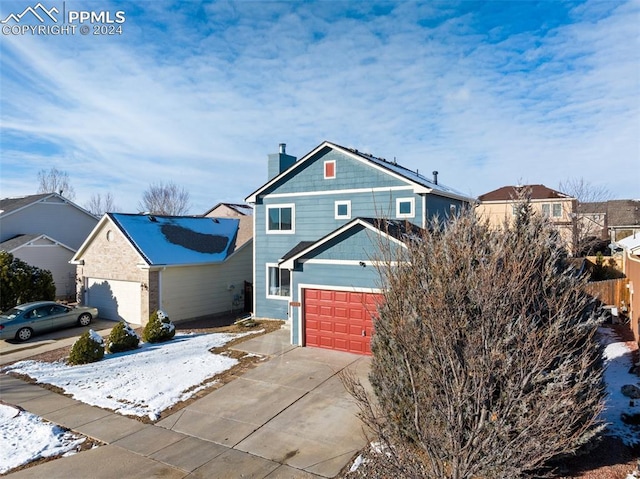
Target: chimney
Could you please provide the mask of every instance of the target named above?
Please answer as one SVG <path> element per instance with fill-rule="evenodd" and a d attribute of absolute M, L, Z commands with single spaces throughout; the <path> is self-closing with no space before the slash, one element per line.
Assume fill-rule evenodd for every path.
<path fill-rule="evenodd" d="M 434 171 L 432 172 L 433 176 L 433 183 L 436 185 L 438 185 L 438 171 Z"/>
<path fill-rule="evenodd" d="M 268 154 L 268 181 L 275 177 L 294 164 L 297 158 L 293 156 L 286 154 L 286 143 L 279 143 L 279 152 L 274 154 Z"/>

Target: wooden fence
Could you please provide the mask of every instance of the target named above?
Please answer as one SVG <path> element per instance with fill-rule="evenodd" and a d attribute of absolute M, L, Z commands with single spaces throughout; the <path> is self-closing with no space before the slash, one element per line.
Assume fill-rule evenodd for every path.
<path fill-rule="evenodd" d="M 628 278 L 620 278 L 618 279 L 613 279 L 588 283 L 586 286 L 586 292 L 591 295 L 597 298 L 606 305 L 609 305 L 620 308 L 623 304 L 629 307 L 629 289 L 627 288 Z"/>

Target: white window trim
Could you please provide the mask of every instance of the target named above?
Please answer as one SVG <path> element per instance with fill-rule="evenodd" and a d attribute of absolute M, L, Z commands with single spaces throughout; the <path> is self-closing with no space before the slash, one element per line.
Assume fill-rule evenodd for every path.
<path fill-rule="evenodd" d="M 336 165 L 336 161 L 334 160 L 326 160 L 328 161 L 324 161 L 323 168 L 323 173 L 324 179 L 335 179 L 337 175 Z M 326 173 L 327 170 L 325 165 L 333 163 L 333 169 L 334 175 L 332 176 L 327 176 Z"/>
<path fill-rule="evenodd" d="M 270 294 L 269 290 L 270 286 L 269 281 L 269 270 L 272 266 L 278 269 L 286 269 L 284 268 L 279 268 L 278 263 L 265 263 L 265 286 L 266 298 L 269 299 L 285 300 L 288 301 L 291 299 L 292 289 L 292 274 L 290 270 L 290 277 L 289 296 L 274 295 Z"/>
<path fill-rule="evenodd" d="M 265 212 L 265 228 L 266 234 L 295 234 L 295 203 L 289 203 L 287 204 L 270 204 L 266 205 Z M 269 230 L 269 210 L 277 208 L 291 208 L 291 212 L 292 216 L 291 220 L 292 222 L 292 226 L 291 230 Z"/>
<path fill-rule="evenodd" d="M 344 200 L 340 201 L 335 201 L 334 206 L 334 218 L 337 219 L 351 219 L 351 201 L 349 200 Z M 342 205 L 346 205 L 347 207 L 347 214 L 345 215 L 339 215 L 338 211 L 338 207 Z"/>
<path fill-rule="evenodd" d="M 409 198 L 396 198 L 396 218 L 415 218 L 415 198 L 411 197 Z M 400 204 L 405 202 L 410 202 L 411 208 L 411 212 L 407 214 L 400 214 Z"/>
<path fill-rule="evenodd" d="M 549 215 L 553 218 L 562 218 L 563 214 L 563 212 L 562 203 L 552 203 L 551 206 L 551 215 Z M 558 215 L 556 215 L 556 207 L 559 207 L 559 211 L 560 210 Z"/>

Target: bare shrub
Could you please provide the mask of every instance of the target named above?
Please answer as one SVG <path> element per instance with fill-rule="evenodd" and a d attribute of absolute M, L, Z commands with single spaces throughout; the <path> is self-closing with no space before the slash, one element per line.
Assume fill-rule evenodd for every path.
<path fill-rule="evenodd" d="M 383 249 L 380 270 L 385 301 L 380 307 L 371 344 L 373 354 L 370 380 L 376 397 L 371 397 L 353 377 L 344 379 L 347 387 L 358 402 L 364 423 L 375 433 L 385 453 L 376 455 L 375 477 L 514 478 L 540 471 L 555 459 L 575 452 L 595 438 L 604 427 L 597 419 L 604 402 L 603 368 L 596 330 L 600 322 L 591 299 L 582 291 L 584 280 L 565 267 L 565 254 L 555 233 L 544 219 L 532 214 L 528 204 L 522 202 L 517 221 L 496 231 L 469 212 L 446 224 L 434 222 L 419 238 L 407 238 L 407 249 L 399 255 Z"/>

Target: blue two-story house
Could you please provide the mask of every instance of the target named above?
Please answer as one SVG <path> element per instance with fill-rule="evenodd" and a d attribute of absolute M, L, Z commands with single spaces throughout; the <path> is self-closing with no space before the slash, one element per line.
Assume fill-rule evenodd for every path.
<path fill-rule="evenodd" d="M 470 202 L 471 198 L 437 182 L 437 173 L 430 179 L 395 163 L 326 141 L 299 160 L 286 153 L 284 144 L 280 144 L 280 152 L 268 156 L 269 181 L 245 199 L 254 206 L 254 316 L 290 321 L 292 343 L 369 354 L 369 339 L 372 332 L 372 316 L 381 297 L 380 279 L 374 263 L 379 257 L 380 245 L 391 248 L 404 247 L 402 239 L 407 229 L 424 228 L 432 217 L 446 218 Z"/>

